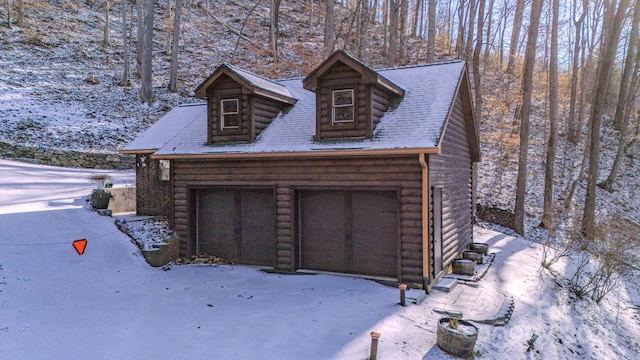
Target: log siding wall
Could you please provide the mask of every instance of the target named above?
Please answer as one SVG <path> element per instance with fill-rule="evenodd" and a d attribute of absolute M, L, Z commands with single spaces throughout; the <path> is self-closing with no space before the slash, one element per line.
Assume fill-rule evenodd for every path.
<path fill-rule="evenodd" d="M 463 102 L 459 95 L 455 101 L 453 109 L 442 142 L 441 154 L 429 156 L 430 180 L 430 188 L 442 187 L 442 249 L 443 265 L 445 269 L 448 265 L 472 240 L 473 235 L 472 226 L 472 160 L 464 115 Z M 429 270 L 432 276 L 436 275 L 433 268 Z M 433 226 L 430 226 L 430 231 L 433 235 Z M 434 208 L 432 203 L 430 209 Z"/>
<path fill-rule="evenodd" d="M 138 215 L 153 216 L 170 216 L 172 207 L 171 198 L 171 185 L 170 181 L 164 181 L 160 180 L 160 175 L 159 160 L 152 160 L 148 154 L 136 154 L 136 212 Z"/>
<path fill-rule="evenodd" d="M 277 245 L 277 258 L 276 265 L 279 270 L 296 271 L 298 261 L 297 254 L 298 235 L 296 229 L 297 224 L 296 211 L 296 191 L 308 189 L 390 190 L 399 191 L 399 252 L 400 280 L 422 284 L 422 218 L 421 167 L 417 156 L 391 156 L 371 158 L 320 158 L 264 160 L 174 160 L 173 168 L 174 182 L 174 216 L 175 230 L 180 238 L 180 256 L 192 255 L 194 251 L 194 239 L 192 232 L 194 217 L 192 213 L 194 198 L 193 189 L 206 187 L 225 186 L 254 187 L 276 186 Z"/>

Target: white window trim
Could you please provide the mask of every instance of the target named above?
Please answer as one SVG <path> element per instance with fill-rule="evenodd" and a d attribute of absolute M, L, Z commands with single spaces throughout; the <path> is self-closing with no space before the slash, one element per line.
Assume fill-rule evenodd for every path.
<path fill-rule="evenodd" d="M 354 98 L 355 96 L 354 89 L 340 89 L 336 90 L 332 90 L 332 94 L 331 102 L 332 106 L 332 123 L 334 124 L 349 123 L 353 123 L 355 120 L 355 104 Z M 352 107 L 352 114 L 353 112 L 352 120 L 335 120 L 335 110 L 340 107 Z M 335 105 L 335 92 L 344 92 L 348 90 L 351 94 L 351 104 Z"/>
<path fill-rule="evenodd" d="M 221 128 L 222 130 L 229 129 L 238 129 L 240 125 L 232 126 L 226 126 L 225 123 L 225 115 L 229 115 L 238 114 L 239 116 L 239 101 L 236 97 L 232 99 L 222 99 L 220 102 L 220 112 Z M 233 112 L 224 112 L 224 102 L 228 102 L 229 101 L 233 101 L 236 103 L 236 107 L 237 111 Z M 240 122 L 240 118 L 238 118 L 238 123 Z"/>

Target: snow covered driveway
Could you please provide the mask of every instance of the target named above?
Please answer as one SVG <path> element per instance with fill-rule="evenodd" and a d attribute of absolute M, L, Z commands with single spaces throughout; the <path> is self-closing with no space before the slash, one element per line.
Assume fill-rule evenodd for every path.
<path fill-rule="evenodd" d="M 420 305 L 398 306 L 399 290 L 366 280 L 324 275 L 289 275 L 267 274 L 252 268 L 239 266 L 174 266 L 167 272 L 148 266 L 128 237 L 116 229 L 113 218 L 100 216 L 89 209 L 84 199 L 94 186 L 88 177 L 98 171 L 48 167 L 0 160 L 0 359 L 174 359 L 361 360 L 369 357 L 370 331 L 382 332 L 378 354 L 380 360 L 415 359 L 452 359 L 435 345 L 438 315 L 432 310 L 458 301 L 449 293 L 435 291 Z M 540 269 L 541 248 L 537 244 L 490 230 L 475 228 L 475 240 L 489 242 L 496 255 L 493 265 L 479 284 L 480 293 L 498 291 L 514 296 L 515 310 L 507 327 L 479 325 L 480 333 L 475 349 L 480 357 L 490 359 L 638 359 L 640 330 L 640 298 L 637 283 L 625 283 L 599 305 L 589 301 L 576 301 L 554 276 Z M 71 241 L 83 238 L 89 240 L 84 256 L 77 255 Z M 115 183 L 133 180 L 133 173 L 110 172 Z M 556 271 L 566 277 L 575 263 L 562 261 L 556 265 Z M 534 333 L 539 335 L 535 351 L 526 352 L 526 342 Z M 481 307 L 489 300 L 480 296 L 475 301 Z"/>
<path fill-rule="evenodd" d="M 365 358 L 368 354 L 369 333 L 378 322 L 397 310 L 397 290 L 364 280 L 320 275 L 302 275 L 290 276 L 266 274 L 252 268 L 224 266 L 176 266 L 165 272 L 148 266 L 128 238 L 116 229 L 112 218 L 100 216 L 88 208 L 84 199 L 95 185 L 88 179 L 93 170 L 65 169 L 0 160 L 0 359 L 296 359 Z M 78 256 L 70 243 L 83 237 L 89 241 L 83 256 Z M 115 173 L 114 180 L 131 179 L 132 173 Z"/>

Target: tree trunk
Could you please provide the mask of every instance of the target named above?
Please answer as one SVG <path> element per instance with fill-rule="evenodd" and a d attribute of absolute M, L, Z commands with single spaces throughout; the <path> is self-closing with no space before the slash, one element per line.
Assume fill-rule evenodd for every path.
<path fill-rule="evenodd" d="M 168 30 L 172 28 L 172 15 L 171 6 L 172 0 L 168 0 L 167 3 L 166 25 L 167 30 L 166 35 L 165 54 L 171 56 L 172 52 L 172 31 Z"/>
<path fill-rule="evenodd" d="M 538 30 L 542 5 L 543 0 L 532 0 L 530 21 L 522 80 L 522 103 L 519 116 L 521 125 L 520 132 L 519 160 L 516 184 L 516 194 L 513 229 L 521 235 L 524 235 L 524 208 L 526 189 L 528 152 L 529 134 L 529 127 L 531 108 L 531 100 L 533 84 L 533 77 Z"/>
<path fill-rule="evenodd" d="M 573 58 L 571 82 L 570 102 L 570 106 L 568 120 L 568 127 L 567 132 L 569 141 L 575 138 L 576 126 L 575 110 L 576 106 L 577 94 L 578 76 L 580 61 L 579 57 L 581 45 L 582 24 L 588 9 L 588 0 L 582 0 L 582 12 L 578 20 L 574 20 L 576 34 L 573 53 Z M 574 0 L 574 9 L 576 8 L 577 4 L 576 0 Z"/>
<path fill-rule="evenodd" d="M 493 22 L 493 12 L 494 0 L 489 0 L 487 14 L 487 20 L 485 42 L 485 46 L 483 58 L 485 65 L 488 60 L 488 58 L 490 51 L 489 51 L 493 46 L 494 41 L 490 41 Z M 495 34 L 493 39 L 495 41 Z"/>
<path fill-rule="evenodd" d="M 505 2 L 503 5 L 503 15 L 501 19 L 501 24 L 502 22 L 501 29 L 499 45 L 499 63 L 500 69 L 503 69 L 504 57 L 504 42 L 505 34 L 507 26 L 507 17 L 508 13 L 507 2 L 509 0 L 505 0 Z"/>
<path fill-rule="evenodd" d="M 152 68 L 153 36 L 153 31 L 154 5 L 155 0 L 146 0 L 145 11 L 145 17 L 143 47 L 143 54 L 144 54 L 142 66 L 141 95 L 141 100 L 148 103 L 150 105 L 153 101 L 152 74 Z"/>
<path fill-rule="evenodd" d="M 627 96 L 629 89 L 631 73 L 634 66 L 634 62 L 636 53 L 635 49 L 638 36 L 638 23 L 640 20 L 640 4 L 636 3 L 634 7 L 634 12 L 628 44 L 628 48 L 625 61 L 624 63 L 623 74 L 620 81 L 620 86 L 613 124 L 615 129 L 619 130 L 622 128 L 623 116 L 627 104 Z"/>
<path fill-rule="evenodd" d="M 12 1 L 10 0 L 6 0 L 7 14 L 7 26 L 8 28 L 12 28 L 11 23 L 11 13 Z"/>
<path fill-rule="evenodd" d="M 595 228 L 595 215 L 597 184 L 599 166 L 600 146 L 600 130 L 602 117 L 604 113 L 604 109 L 607 96 L 612 65 L 614 61 L 625 13 L 628 6 L 629 0 L 620 0 L 616 11 L 615 4 L 611 4 L 609 9 L 605 9 L 605 13 L 609 12 L 609 25 L 603 24 L 603 28 L 608 30 L 604 32 L 604 40 L 601 44 L 601 50 L 598 65 L 598 77 L 595 97 L 593 102 L 590 120 L 591 128 L 591 135 L 590 154 L 587 186 L 584 213 L 582 221 L 582 231 L 587 239 L 593 239 Z M 615 11 L 615 18 L 612 17 Z"/>
<path fill-rule="evenodd" d="M 278 61 L 278 43 L 279 21 L 279 9 L 281 4 L 281 0 L 271 0 L 270 21 L 270 28 L 269 39 L 273 56 L 277 64 Z"/>
<path fill-rule="evenodd" d="M 422 34 L 419 34 L 418 31 L 419 27 L 418 24 L 420 17 L 421 10 L 424 5 L 425 4 L 423 4 L 425 0 L 416 0 L 415 3 L 414 12 L 412 17 L 411 30 L 411 34 L 414 36 L 422 36 Z"/>
<path fill-rule="evenodd" d="M 427 44 L 427 55 L 426 62 L 430 63 L 435 61 L 435 53 L 436 23 L 436 12 L 437 0 L 428 0 L 428 11 Z"/>
<path fill-rule="evenodd" d="M 123 61 L 124 65 L 122 78 L 119 84 L 121 86 L 129 86 L 130 84 L 129 73 L 130 75 L 129 64 L 129 44 L 127 18 L 127 12 L 126 10 L 127 0 L 121 0 L 122 7 L 121 11 L 122 19 L 122 28 L 123 50 Z"/>
<path fill-rule="evenodd" d="M 399 16 L 400 12 L 401 0 L 389 0 L 390 4 L 389 18 L 389 48 L 387 56 L 387 66 L 393 66 L 397 64 L 397 57 L 398 53 L 397 49 L 399 36 L 398 30 L 399 24 Z"/>
<path fill-rule="evenodd" d="M 638 82 L 638 69 L 640 62 L 640 57 L 638 54 L 640 43 L 638 33 L 638 28 L 640 20 L 640 5 L 636 4 L 634 11 L 632 26 L 629 41 L 620 88 L 617 106 L 614 118 L 614 126 L 617 122 L 619 127 L 618 140 L 618 148 L 614 162 L 610 172 L 606 180 L 600 186 L 609 192 L 613 192 L 613 185 L 617 177 L 621 161 L 628 138 L 629 122 L 628 109 L 631 107 L 635 97 L 634 83 Z M 632 72 L 634 79 L 630 80 Z"/>
<path fill-rule="evenodd" d="M 24 15 L 24 0 L 18 0 L 17 15 L 17 23 L 19 27 L 26 28 L 27 24 Z"/>
<path fill-rule="evenodd" d="M 407 44 L 407 32 L 408 8 L 408 0 L 400 0 L 399 30 L 399 52 L 398 57 L 401 62 L 405 64 L 407 56 L 406 54 Z"/>
<path fill-rule="evenodd" d="M 482 97 L 480 63 L 480 54 L 482 49 L 483 39 L 483 29 L 484 25 L 483 22 L 484 16 L 485 0 L 479 0 L 478 7 L 478 16 L 476 36 L 476 43 L 473 55 L 472 67 L 473 69 L 473 78 L 475 94 L 475 112 L 476 120 L 479 125 L 482 121 L 482 105 L 483 101 Z"/>
<path fill-rule="evenodd" d="M 589 141 L 587 138 L 583 152 L 582 157 L 580 168 L 575 180 L 573 181 L 569 192 L 567 197 L 564 202 L 564 208 L 568 210 L 571 206 L 572 200 L 574 196 L 576 188 L 578 183 L 582 181 L 587 161 L 588 161 L 589 149 Z"/>
<path fill-rule="evenodd" d="M 552 0 L 552 17 L 551 42 L 549 72 L 549 121 L 550 127 L 546 158 L 544 185 L 544 199 L 542 223 L 543 227 L 550 230 L 553 228 L 554 210 L 553 192 L 554 172 L 554 168 L 555 164 L 558 132 L 558 63 L 558 44 L 559 0 Z"/>
<path fill-rule="evenodd" d="M 168 90 L 173 93 L 177 92 L 177 74 L 178 70 L 179 50 L 179 45 L 181 30 L 181 24 L 182 4 L 183 0 L 175 0 L 175 9 L 173 29 L 173 40 L 171 52 L 171 59 L 170 78 L 168 86 Z"/>
<path fill-rule="evenodd" d="M 110 10 L 110 5 L 109 0 L 106 0 L 105 5 L 105 23 L 103 31 L 104 31 L 103 38 L 103 46 L 108 47 L 110 46 L 110 20 L 109 16 Z"/>
<path fill-rule="evenodd" d="M 468 31 L 466 39 L 465 48 L 465 60 L 468 62 L 472 60 L 473 54 L 473 50 L 474 28 L 476 13 L 476 0 L 470 0 L 469 5 L 469 17 L 467 23 L 467 29 Z"/>
<path fill-rule="evenodd" d="M 146 0 L 136 0 L 136 60 L 136 75 L 140 80 L 143 71 L 142 67 L 144 51 L 144 5 Z"/>
<path fill-rule="evenodd" d="M 458 59 L 462 59 L 464 50 L 464 12 L 465 14 L 464 6 L 465 0 L 460 0 L 458 10 L 458 28 L 456 44 L 455 51 L 456 49 L 456 54 Z"/>
<path fill-rule="evenodd" d="M 367 49 L 368 41 L 368 31 L 370 20 L 370 15 L 369 0 L 360 0 L 359 3 L 360 14 L 360 18 L 358 50 L 358 58 L 362 63 L 367 63 L 368 59 L 368 53 Z"/>
<path fill-rule="evenodd" d="M 524 10 L 524 0 L 517 0 L 511 36 L 509 51 L 509 55 L 507 69 L 507 74 L 513 74 L 515 63 L 517 56 L 518 45 Z"/>
<path fill-rule="evenodd" d="M 324 57 L 326 58 L 332 53 L 334 49 L 335 35 L 335 26 L 334 11 L 335 5 L 334 0 L 326 0 L 325 28 L 324 35 Z"/>
<path fill-rule="evenodd" d="M 314 18 L 314 1 L 312 0 L 309 1 L 310 6 L 309 19 L 309 23 L 308 27 L 309 27 L 308 35 L 310 36 L 313 34 Z"/>

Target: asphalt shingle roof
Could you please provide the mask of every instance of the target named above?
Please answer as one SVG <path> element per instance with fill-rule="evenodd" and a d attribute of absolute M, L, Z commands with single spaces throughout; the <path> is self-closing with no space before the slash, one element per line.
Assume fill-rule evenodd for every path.
<path fill-rule="evenodd" d="M 405 95 L 398 105 L 385 113 L 370 139 L 315 140 L 315 93 L 303 89 L 301 78 L 276 81 L 286 88 L 293 98 L 298 100 L 296 104 L 278 115 L 253 143 L 207 144 L 207 121 L 206 106 L 178 107 L 172 110 L 138 138 L 128 145 L 124 150 L 143 149 L 150 148 L 148 144 L 155 145 L 163 143 L 154 154 L 160 157 L 164 156 L 212 154 L 316 152 L 338 150 L 361 150 L 418 149 L 434 148 L 438 145 L 464 69 L 463 60 L 443 63 L 379 70 L 377 72 L 405 90 Z M 151 139 L 156 135 L 161 139 Z M 164 124 L 169 122 L 174 125 Z"/>

